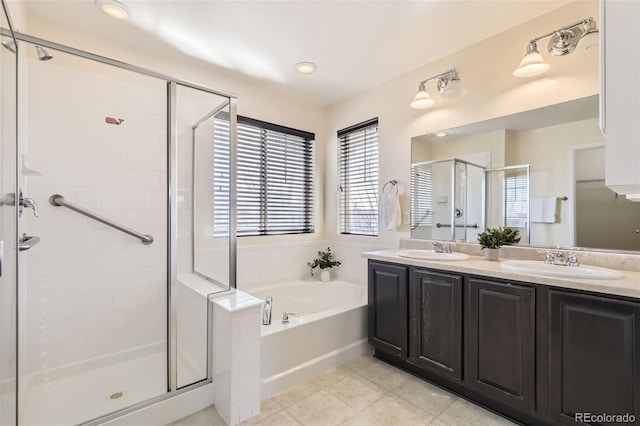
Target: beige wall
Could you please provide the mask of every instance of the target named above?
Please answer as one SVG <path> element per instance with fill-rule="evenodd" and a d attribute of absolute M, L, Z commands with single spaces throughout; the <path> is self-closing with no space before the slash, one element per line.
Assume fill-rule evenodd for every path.
<path fill-rule="evenodd" d="M 270 242 L 277 243 L 321 238 L 323 232 L 324 212 L 323 196 L 324 188 L 324 144 L 326 140 L 323 108 L 311 103 L 285 94 L 269 87 L 259 80 L 247 77 L 237 72 L 226 71 L 186 55 L 177 55 L 163 56 L 106 39 L 71 31 L 51 21 L 35 16 L 29 16 L 28 33 L 34 36 L 145 68 L 175 78 L 192 82 L 214 89 L 232 93 L 238 96 L 238 114 L 274 123 L 315 133 L 316 137 L 316 185 L 315 234 L 292 236 L 275 236 L 239 239 L 239 244 L 250 244 Z M 14 2 L 17 6 L 23 2 Z"/>
<path fill-rule="evenodd" d="M 592 119 L 543 128 L 525 131 L 517 131 L 509 132 L 509 139 L 506 145 L 508 151 L 509 165 L 530 164 L 530 197 L 545 197 L 549 196 L 562 197 L 568 196 L 569 200 L 558 202 L 560 220 L 556 223 L 551 224 L 543 223 L 531 223 L 531 245 L 557 245 L 566 246 L 575 245 L 572 234 L 574 225 L 573 210 L 570 205 L 575 202 L 572 195 L 573 181 L 572 158 L 576 146 L 603 143 L 603 137 L 598 127 L 597 119 Z"/>
<path fill-rule="evenodd" d="M 598 2 L 579 1 L 505 32 L 431 63 L 367 92 L 330 106 L 326 110 L 326 144 L 327 148 L 326 181 L 326 215 L 325 238 L 371 242 L 373 237 L 341 236 L 336 231 L 337 191 L 336 131 L 340 129 L 373 117 L 379 117 L 380 165 L 380 188 L 387 180 L 398 179 L 403 212 L 409 209 L 411 138 L 423 134 L 593 95 L 598 93 L 598 53 L 593 51 L 589 54 L 575 53 L 565 57 L 549 58 L 552 69 L 539 78 L 520 79 L 512 76 L 512 72 L 521 59 L 531 38 L 590 16 L 598 20 Z M 436 103 L 432 109 L 419 111 L 410 109 L 408 105 L 415 94 L 419 82 L 423 79 L 447 70 L 456 66 L 463 84 L 471 90 L 466 97 L 455 99 L 443 99 L 429 86 Z M 399 231 L 383 230 L 375 241 L 377 245 L 397 245 L 400 238 L 409 238 L 409 226 L 405 225 Z M 404 45 L 419 54 L 419 39 L 414 47 Z"/>
<path fill-rule="evenodd" d="M 409 226 L 403 225 L 398 231 L 381 230 L 379 237 L 342 236 L 337 233 L 337 130 L 374 117 L 379 117 L 380 157 L 380 189 L 387 180 L 398 179 L 403 212 L 409 209 L 411 138 L 419 135 L 592 95 L 598 93 L 598 52 L 579 53 L 557 58 L 545 56 L 553 68 L 540 78 L 518 79 L 511 74 L 524 54 L 529 40 L 548 31 L 590 16 L 598 20 L 598 1 L 578 1 L 551 13 L 440 59 L 368 91 L 323 108 L 297 98 L 285 96 L 262 82 L 218 69 L 188 57 L 162 56 L 66 29 L 43 18 L 31 17 L 27 25 L 30 34 L 158 71 L 179 78 L 238 94 L 238 110 L 240 114 L 316 133 L 316 233 L 312 235 L 261 237 L 257 239 L 242 238 L 240 244 L 277 243 L 322 238 L 328 240 L 348 241 L 377 246 L 396 246 L 399 239 L 409 237 Z M 444 99 L 439 97 L 433 87 L 428 87 L 436 101 L 435 108 L 416 112 L 408 107 L 420 80 L 447 70 L 452 67 L 457 67 L 463 84 L 471 90 L 467 96 L 457 99 Z M 419 41 L 413 46 L 402 46 L 420 54 Z"/>

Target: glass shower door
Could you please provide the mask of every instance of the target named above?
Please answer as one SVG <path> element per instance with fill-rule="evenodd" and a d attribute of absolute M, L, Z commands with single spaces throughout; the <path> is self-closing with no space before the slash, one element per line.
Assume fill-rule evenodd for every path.
<path fill-rule="evenodd" d="M 20 146 L 22 190 L 38 205 L 38 212 L 25 208 L 19 220 L 19 235 L 38 236 L 40 243 L 19 254 L 19 417 L 19 425 L 70 424 L 83 423 L 165 394 L 168 390 L 167 357 L 167 199 L 167 90 L 165 81 L 50 49 L 53 58 L 47 61 L 39 60 L 33 44 L 21 42 L 20 98 L 27 118 Z M 136 236 L 107 225 L 105 220 L 142 235 Z"/>
<path fill-rule="evenodd" d="M 16 43 L 9 30 L 1 36 L 3 46 L 14 46 L 14 50 L 0 48 L 0 425 L 15 425 L 17 420 L 16 403 L 17 381 L 17 339 L 17 254 L 16 250 L 17 240 L 15 195 L 17 186 L 16 177 L 16 153 L 17 143 L 16 124 L 17 99 L 16 94 L 17 80 Z M 4 31 L 9 28 L 7 16 L 4 9 L 0 19 L 0 25 Z"/>
<path fill-rule="evenodd" d="M 231 172 L 231 136 L 236 126 L 230 98 L 175 84 L 176 115 L 172 119 L 177 137 L 175 185 L 177 239 L 176 244 L 177 259 L 171 284 L 176 293 L 176 346 L 175 350 L 177 362 L 175 376 L 177 389 L 205 380 L 209 375 L 208 343 L 210 316 L 208 295 L 228 290 L 235 280 L 234 275 L 235 236 L 230 221 L 233 217 L 230 200 Z"/>

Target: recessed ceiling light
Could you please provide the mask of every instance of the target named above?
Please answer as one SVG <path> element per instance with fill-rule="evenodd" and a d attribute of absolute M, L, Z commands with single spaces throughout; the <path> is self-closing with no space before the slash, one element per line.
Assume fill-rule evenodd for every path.
<path fill-rule="evenodd" d="M 297 71 L 303 74 L 310 74 L 314 73 L 317 69 L 318 68 L 316 64 L 311 62 L 301 62 L 297 64 L 296 63 L 296 67 Z"/>
<path fill-rule="evenodd" d="M 448 133 L 446 132 L 438 132 L 440 133 L 436 133 L 436 136 L 440 138 L 447 136 Z"/>
<path fill-rule="evenodd" d="M 97 7 L 98 5 L 104 13 L 113 18 L 123 20 L 128 18 L 128 8 L 125 4 L 120 2 L 116 0 L 95 0 L 94 3 Z"/>

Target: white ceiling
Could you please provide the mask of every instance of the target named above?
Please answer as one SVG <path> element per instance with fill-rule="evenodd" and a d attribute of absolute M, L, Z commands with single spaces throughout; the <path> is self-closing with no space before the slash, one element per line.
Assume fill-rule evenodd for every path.
<path fill-rule="evenodd" d="M 218 67 L 245 75 L 299 96 L 309 96 L 323 106 L 371 88 L 566 4 L 568 1 L 546 0 L 486 0 L 376 1 L 362 0 L 340 1 L 325 0 L 321 1 L 295 0 L 286 1 L 210 0 L 122 0 L 129 6 L 130 16 L 127 21 L 118 21 L 108 17 L 94 7 L 93 0 L 26 0 L 28 13 L 110 40 L 166 54 L 184 53 Z M 300 75 L 293 66 L 299 61 L 313 61 L 319 66 L 314 75 Z"/>

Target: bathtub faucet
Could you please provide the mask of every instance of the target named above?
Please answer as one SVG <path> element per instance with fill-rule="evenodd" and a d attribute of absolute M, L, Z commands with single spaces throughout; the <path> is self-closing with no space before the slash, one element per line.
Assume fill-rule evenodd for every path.
<path fill-rule="evenodd" d="M 265 325 L 269 325 L 271 324 L 272 302 L 272 297 L 267 297 L 265 301 L 265 304 L 263 308 L 263 315 L 262 324 Z"/>
<path fill-rule="evenodd" d="M 289 324 L 289 315 L 295 315 L 295 313 L 291 312 L 284 312 L 283 314 L 281 323 L 284 324 Z"/>

